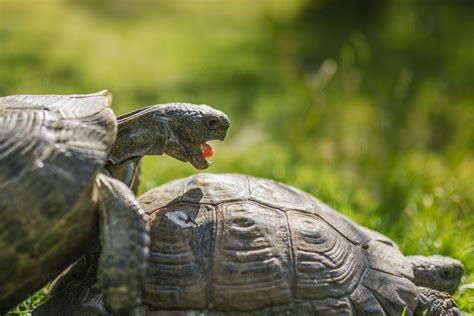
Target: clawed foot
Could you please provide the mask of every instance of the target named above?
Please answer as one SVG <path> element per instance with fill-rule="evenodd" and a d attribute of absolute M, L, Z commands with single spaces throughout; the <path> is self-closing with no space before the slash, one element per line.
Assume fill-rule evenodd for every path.
<path fill-rule="evenodd" d="M 437 291 L 432 289 L 422 287 L 418 287 L 420 296 L 420 302 L 415 314 L 417 315 L 440 316 L 461 316 L 461 312 L 458 308 L 455 302 L 448 293 L 442 292 Z"/>

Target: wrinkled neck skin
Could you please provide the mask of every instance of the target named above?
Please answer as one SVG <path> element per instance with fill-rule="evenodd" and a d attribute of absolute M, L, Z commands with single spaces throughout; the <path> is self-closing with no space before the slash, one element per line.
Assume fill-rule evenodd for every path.
<path fill-rule="evenodd" d="M 158 120 L 152 115 L 155 113 L 147 112 L 145 108 L 143 115 L 139 113 L 135 115 L 126 116 L 123 120 L 119 118 L 117 137 L 114 147 L 108 159 L 108 163 L 113 164 L 119 164 L 131 159 L 139 159 L 145 155 L 160 155 L 164 153 L 166 142 L 169 137 L 170 132 L 166 118 Z"/>
<path fill-rule="evenodd" d="M 141 158 L 145 155 L 162 155 L 172 132 L 169 128 L 169 125 L 165 116 L 161 119 L 157 120 L 155 114 L 150 112 L 146 108 L 118 118 L 118 127 L 117 138 L 107 163 L 106 168 L 113 177 L 123 182 L 130 187 L 134 181 Z"/>

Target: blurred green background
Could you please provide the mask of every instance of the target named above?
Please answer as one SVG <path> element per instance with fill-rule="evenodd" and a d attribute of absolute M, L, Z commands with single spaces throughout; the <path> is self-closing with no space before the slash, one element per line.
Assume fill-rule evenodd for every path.
<path fill-rule="evenodd" d="M 114 111 L 121 114 L 146 105 L 178 101 L 209 104 L 226 112 L 233 123 L 226 142 L 214 144 L 218 154 L 208 172 L 239 172 L 275 179 L 308 191 L 360 223 L 386 234 L 398 242 L 405 254 L 441 254 L 456 257 L 466 264 L 466 276 L 456 298 L 464 311 L 474 312 L 474 21 L 474 1 L 341 1 L 245 0 L 234 1 L 72 0 L 0 0 L 0 95 L 31 93 L 88 93 L 107 88 L 114 94 Z M 192 167 L 167 157 L 145 158 L 141 192 L 172 179 L 197 173 Z"/>

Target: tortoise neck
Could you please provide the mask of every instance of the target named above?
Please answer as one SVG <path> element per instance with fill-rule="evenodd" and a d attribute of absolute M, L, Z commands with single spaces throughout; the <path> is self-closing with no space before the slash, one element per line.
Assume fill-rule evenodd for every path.
<path fill-rule="evenodd" d="M 139 159 L 146 155 L 159 155 L 163 154 L 168 133 L 168 124 L 165 118 L 158 118 L 145 108 L 145 110 L 134 112 L 134 115 L 126 115 L 126 118 L 119 118 L 118 123 L 117 139 L 108 159 L 108 164 L 118 164 L 131 159 Z"/>

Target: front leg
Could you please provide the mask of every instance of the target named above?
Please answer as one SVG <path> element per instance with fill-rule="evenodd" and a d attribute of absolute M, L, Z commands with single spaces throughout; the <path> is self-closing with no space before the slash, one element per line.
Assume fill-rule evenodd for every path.
<path fill-rule="evenodd" d="M 461 313 L 457 306 L 455 302 L 448 293 L 444 292 L 440 292 L 429 288 L 422 287 L 418 287 L 419 295 L 419 303 L 414 315 L 443 316 L 456 316 L 461 315 Z"/>
<path fill-rule="evenodd" d="M 78 279 L 76 280 L 72 280 L 65 284 L 62 291 L 54 293 L 46 302 L 39 306 L 33 311 L 32 316 L 39 316 L 64 315 L 73 316 L 112 316 L 112 314 L 105 309 L 101 293 L 97 285 L 93 284 L 93 285 L 82 282 Z"/>
<path fill-rule="evenodd" d="M 102 248 L 98 268 L 98 282 L 103 294 L 104 304 L 116 315 L 139 315 L 139 308 L 144 294 L 146 274 L 146 262 L 148 254 L 148 236 L 144 219 L 144 212 L 128 187 L 118 180 L 99 174 L 97 178 L 99 193 L 100 240 Z"/>

